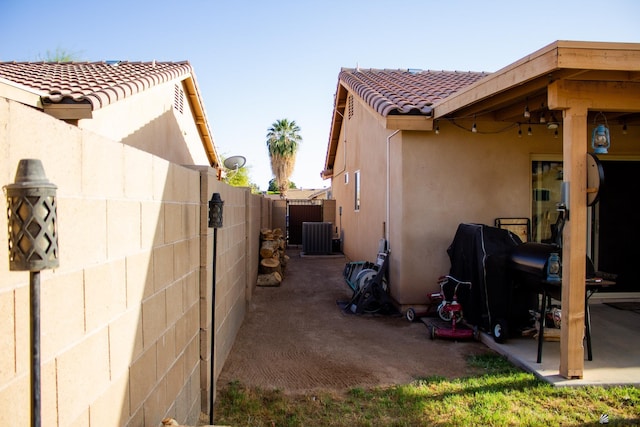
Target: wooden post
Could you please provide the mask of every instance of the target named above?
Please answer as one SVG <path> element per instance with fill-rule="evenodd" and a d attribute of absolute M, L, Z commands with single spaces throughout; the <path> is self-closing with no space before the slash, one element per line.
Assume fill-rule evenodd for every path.
<path fill-rule="evenodd" d="M 563 133 L 563 172 L 564 182 L 568 183 L 569 193 L 567 203 L 568 219 L 565 223 L 563 233 L 562 270 L 562 323 L 560 343 L 560 359 L 559 374 L 566 378 L 583 378 L 584 362 L 585 288 L 587 213 L 586 197 L 587 173 L 586 169 L 588 138 L 587 125 L 588 103 L 572 100 L 570 108 L 564 110 Z"/>

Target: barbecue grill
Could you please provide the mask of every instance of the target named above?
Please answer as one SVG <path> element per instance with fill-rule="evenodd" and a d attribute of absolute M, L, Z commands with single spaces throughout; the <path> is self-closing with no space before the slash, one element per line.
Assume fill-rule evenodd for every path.
<path fill-rule="evenodd" d="M 542 347 L 544 336 L 545 317 L 548 301 L 552 298 L 561 301 L 562 282 L 561 277 L 561 262 L 562 250 L 558 245 L 531 242 L 518 245 L 510 254 L 509 267 L 512 278 L 519 286 L 533 290 L 537 295 L 543 295 L 535 309 L 539 309 L 540 316 L 538 336 L 538 346 L 537 363 L 541 363 Z M 592 352 L 590 328 L 590 317 L 588 301 L 593 294 L 604 286 L 613 285 L 612 281 L 603 279 L 602 276 L 612 276 L 605 273 L 596 274 L 593 264 L 588 256 L 586 260 L 585 303 L 585 336 L 587 344 L 587 350 L 588 360 L 592 360 Z"/>

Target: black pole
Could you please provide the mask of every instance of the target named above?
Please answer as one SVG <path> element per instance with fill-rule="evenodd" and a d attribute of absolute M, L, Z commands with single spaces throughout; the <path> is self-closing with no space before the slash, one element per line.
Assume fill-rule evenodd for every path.
<path fill-rule="evenodd" d="M 41 382 L 40 355 L 40 271 L 30 271 L 30 325 L 31 365 L 30 369 L 31 379 L 31 427 L 41 427 L 41 393 L 40 386 Z"/>
<path fill-rule="evenodd" d="M 213 228 L 213 249 L 212 272 L 212 309 L 210 351 L 211 351 L 210 386 L 210 424 L 214 425 L 214 402 L 215 368 L 215 315 L 216 293 L 216 269 L 217 247 L 217 228 Z"/>

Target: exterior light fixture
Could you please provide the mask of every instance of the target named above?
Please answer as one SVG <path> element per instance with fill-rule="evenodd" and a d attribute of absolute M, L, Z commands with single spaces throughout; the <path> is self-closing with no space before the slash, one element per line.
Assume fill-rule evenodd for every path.
<path fill-rule="evenodd" d="M 594 149 L 594 153 L 599 154 L 607 154 L 610 146 L 610 137 L 609 130 L 607 125 L 606 116 L 601 112 L 595 116 L 594 122 L 595 124 L 600 114 L 604 119 L 605 124 L 597 124 L 592 133 L 592 148 Z"/>
<path fill-rule="evenodd" d="M 628 134 L 627 133 L 627 126 L 626 121 L 624 124 L 623 122 L 622 133 L 624 135 Z"/>
<path fill-rule="evenodd" d="M 474 133 L 477 133 L 478 129 L 477 131 L 477 126 L 475 116 L 474 114 L 474 120 L 471 131 Z"/>
<path fill-rule="evenodd" d="M 30 349 L 31 363 L 30 370 L 31 382 L 30 386 L 31 398 L 31 427 L 41 427 L 41 409 L 40 310 L 40 270 L 59 267 L 58 252 L 56 186 L 47 180 L 41 160 L 37 159 L 23 159 L 19 162 L 15 177 L 15 182 L 4 187 L 7 200 L 9 260 L 9 271 L 30 271 Z"/>
<path fill-rule="evenodd" d="M 525 118 L 530 118 L 530 113 L 528 105 L 526 105 L 523 114 L 524 119 Z"/>
<path fill-rule="evenodd" d="M 222 201 L 219 193 L 213 193 L 211 200 L 209 202 L 209 218 L 208 227 L 216 229 L 223 227 L 223 209 L 224 201 Z"/>
<path fill-rule="evenodd" d="M 527 134 L 528 136 L 532 136 L 532 128 L 530 122 L 527 130 Z"/>
<path fill-rule="evenodd" d="M 520 123 L 518 123 L 518 137 L 521 138 L 522 136 L 522 132 Z"/>
<path fill-rule="evenodd" d="M 435 130 L 435 134 L 438 135 L 439 135 L 440 132 L 439 125 L 438 121 L 436 121 Z"/>
<path fill-rule="evenodd" d="M 213 229 L 213 246 L 212 269 L 212 291 L 211 314 L 211 327 L 210 350 L 211 355 L 210 378 L 209 412 L 210 424 L 214 425 L 214 396 L 215 374 L 215 322 L 216 290 L 216 270 L 217 248 L 217 234 L 218 228 L 221 228 L 223 224 L 223 208 L 224 202 L 221 198 L 219 193 L 213 193 L 209 202 L 208 223 L 208 227 Z"/>
<path fill-rule="evenodd" d="M 546 280 L 549 282 L 561 282 L 561 266 L 559 254 L 554 252 L 549 255 L 547 262 L 547 266 L 546 271 L 547 275 Z"/>
<path fill-rule="evenodd" d="M 544 111 L 540 116 L 539 121 L 540 124 L 544 124 L 546 123 L 546 119 Z"/>

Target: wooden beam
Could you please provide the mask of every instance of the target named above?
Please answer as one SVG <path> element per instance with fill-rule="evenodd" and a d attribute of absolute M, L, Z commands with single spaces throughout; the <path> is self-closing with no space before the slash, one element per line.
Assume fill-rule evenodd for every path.
<path fill-rule="evenodd" d="M 563 68 L 585 69 L 596 70 L 615 70 L 638 71 L 638 63 L 640 63 L 640 49 L 638 44 L 608 43 L 600 43 L 591 45 L 585 44 L 573 46 L 560 46 L 558 50 L 558 67 Z"/>
<path fill-rule="evenodd" d="M 571 104 L 576 100 L 588 101 L 590 105 L 590 110 L 611 111 L 640 112 L 640 83 L 630 82 L 610 82 L 558 80 L 550 84 L 548 88 L 548 103 L 550 109 L 565 109 L 570 108 Z"/>
<path fill-rule="evenodd" d="M 441 117 L 495 95 L 501 92 L 523 84 L 538 77 L 543 76 L 557 69 L 557 50 L 551 45 L 515 63 L 484 78 L 461 91 L 447 98 L 435 106 L 435 118 Z"/>
<path fill-rule="evenodd" d="M 560 362 L 559 373 L 566 378 L 582 378 L 584 367 L 584 352 L 583 343 L 585 320 L 585 290 L 587 211 L 586 199 L 587 181 L 587 118 L 590 102 L 573 100 L 563 112 L 564 117 L 563 136 L 563 185 L 569 188 L 567 205 L 568 213 L 563 232 L 562 271 L 562 289 L 561 293 L 562 311 L 562 323 L 560 345 Z"/>
<path fill-rule="evenodd" d="M 78 104 L 64 104 L 61 103 L 57 104 L 43 104 L 43 110 L 44 112 L 58 119 L 67 120 L 72 119 L 70 120 L 87 119 L 92 118 L 92 107 L 90 103 Z"/>
<path fill-rule="evenodd" d="M 419 115 L 410 115 L 406 116 L 400 115 L 391 115 L 386 117 L 386 129 L 399 130 L 408 130 L 429 131 L 433 131 L 433 119 L 430 117 Z"/>

